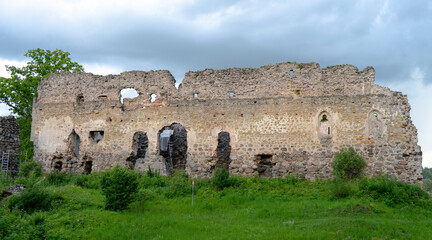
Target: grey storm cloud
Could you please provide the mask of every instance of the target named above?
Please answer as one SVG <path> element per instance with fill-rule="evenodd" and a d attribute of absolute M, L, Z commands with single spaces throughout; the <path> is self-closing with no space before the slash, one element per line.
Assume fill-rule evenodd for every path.
<path fill-rule="evenodd" d="M 419 142 L 423 151 L 423 165 L 432 167 L 432 130 L 430 106 L 432 102 L 432 46 L 432 2 L 425 0 L 361 0 L 357 1 L 309 0 L 298 1 L 256 0 L 221 1 L 175 0 L 103 0 L 18 0 L 0 0 L 0 62 L 8 64 L 26 61 L 23 55 L 27 50 L 36 48 L 59 49 L 70 52 L 72 59 L 89 68 L 88 71 L 111 72 L 134 70 L 169 69 L 179 83 L 187 71 L 209 68 L 254 67 L 280 62 L 318 62 L 322 67 L 341 64 L 353 64 L 361 70 L 368 65 L 376 68 L 376 83 L 408 94 L 412 107 L 411 116 L 419 131 Z M 0 104 L 0 115 L 9 114 L 6 106 Z"/>
<path fill-rule="evenodd" d="M 160 14 L 148 15 L 126 8 L 104 12 L 104 9 L 95 9 L 94 17 L 80 18 L 61 18 L 63 9 L 36 11 L 30 7 L 21 6 L 19 14 L 2 14 L 0 25 L 0 49 L 2 57 L 15 58 L 22 55 L 26 50 L 39 47 L 49 49 L 58 48 L 71 52 L 74 59 L 85 62 L 93 62 L 115 64 L 126 70 L 134 69 L 165 68 L 173 71 L 182 72 L 207 68 L 252 67 L 283 61 L 317 62 L 324 66 L 348 63 L 363 68 L 369 64 L 377 68 L 377 79 L 383 82 L 407 80 L 412 68 L 419 67 L 425 74 L 425 80 L 431 83 L 431 48 L 429 40 L 432 36 L 432 4 L 428 1 L 317 1 L 293 1 L 185 1 L 174 9 L 160 9 Z M 76 8 L 76 15 L 83 14 L 79 10 L 85 11 L 86 0 L 80 2 L 84 5 Z M 7 5 L 9 1 L 3 1 L 0 5 L 1 10 L 3 5 Z M 145 8 L 147 4 L 143 4 L 139 7 Z"/>

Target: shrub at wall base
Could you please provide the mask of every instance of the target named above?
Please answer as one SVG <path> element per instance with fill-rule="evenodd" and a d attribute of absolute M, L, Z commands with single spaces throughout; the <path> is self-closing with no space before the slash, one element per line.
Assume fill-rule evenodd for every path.
<path fill-rule="evenodd" d="M 138 183 L 138 178 L 135 172 L 134 172 L 124 167 L 117 165 L 112 169 L 106 170 L 102 175 L 101 185 L 103 194 L 106 198 L 106 203 L 105 208 L 108 210 L 124 210 L 133 200 L 134 195 L 137 191 Z"/>

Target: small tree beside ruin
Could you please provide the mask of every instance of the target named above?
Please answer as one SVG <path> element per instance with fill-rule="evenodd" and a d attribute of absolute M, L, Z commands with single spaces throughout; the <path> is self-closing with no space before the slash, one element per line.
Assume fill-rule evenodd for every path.
<path fill-rule="evenodd" d="M 332 163 L 333 170 L 333 174 L 336 178 L 340 178 L 346 180 L 358 179 L 362 174 L 363 170 L 366 166 L 366 161 L 351 147 L 342 147 L 339 152 L 335 153 L 334 160 Z"/>

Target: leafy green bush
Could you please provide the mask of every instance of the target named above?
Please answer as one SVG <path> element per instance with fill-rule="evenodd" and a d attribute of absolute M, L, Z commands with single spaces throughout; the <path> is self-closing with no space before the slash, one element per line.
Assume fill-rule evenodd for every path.
<path fill-rule="evenodd" d="M 428 179 L 432 180 L 432 168 L 429 168 L 425 167 L 427 168 L 423 168 L 423 177 L 424 179 Z"/>
<path fill-rule="evenodd" d="M 361 180 L 359 184 L 360 190 L 365 194 L 373 198 L 374 199 L 383 200 L 388 206 L 392 207 L 398 204 L 418 204 L 423 200 L 427 200 L 429 197 L 427 193 L 422 190 L 419 186 L 405 183 L 397 180 L 384 175 L 373 178 L 368 179 L 366 178 Z"/>
<path fill-rule="evenodd" d="M 423 182 L 423 189 L 428 192 L 432 192 L 432 180 L 430 179 L 424 179 Z"/>
<path fill-rule="evenodd" d="M 229 187 L 231 183 L 230 184 L 229 174 L 228 170 L 227 170 L 224 168 L 217 168 L 215 172 L 212 181 L 213 186 L 220 190 L 224 189 L 225 187 Z"/>
<path fill-rule="evenodd" d="M 71 178 L 71 182 L 77 186 L 78 186 L 90 189 L 99 189 L 100 187 L 100 174 L 96 173 L 92 173 L 94 174 L 80 174 L 72 175 Z"/>
<path fill-rule="evenodd" d="M 21 192 L 20 194 L 12 196 L 9 200 L 8 205 L 9 209 L 17 208 L 26 212 L 30 214 L 36 211 L 40 210 L 45 211 L 50 209 L 53 198 L 45 189 L 38 187 L 32 187 Z"/>
<path fill-rule="evenodd" d="M 169 198 L 179 197 L 184 196 L 190 193 L 191 193 L 191 188 L 187 174 L 184 173 L 184 171 L 176 171 L 169 180 L 168 184 L 165 190 L 165 196 Z"/>
<path fill-rule="evenodd" d="M 355 182 L 346 181 L 341 179 L 334 179 L 332 183 L 329 185 L 332 194 L 332 198 L 337 199 L 346 198 L 346 197 L 355 195 L 358 191 L 358 188 Z"/>
<path fill-rule="evenodd" d="M 124 167 L 117 165 L 114 168 L 104 171 L 102 175 L 101 183 L 102 193 L 106 196 L 105 208 L 109 210 L 123 210 L 133 201 L 134 195 L 137 191 L 138 183 L 138 177 L 136 173 Z"/>
<path fill-rule="evenodd" d="M 334 162 L 333 160 L 332 166 L 334 170 L 333 175 L 338 178 L 349 180 L 354 179 L 358 179 L 361 175 L 363 170 L 366 166 L 366 163 L 362 157 L 356 153 L 356 151 L 352 147 L 346 148 L 348 147 L 343 147 L 339 152 L 335 153 Z"/>
<path fill-rule="evenodd" d="M 68 183 L 69 181 L 68 175 L 64 172 L 61 172 L 53 171 L 48 174 L 47 174 L 46 178 L 49 183 L 55 185 L 63 185 Z"/>
<path fill-rule="evenodd" d="M 141 188 L 158 187 L 163 187 L 167 185 L 167 183 L 166 178 L 163 177 L 159 174 L 155 172 L 151 171 L 151 169 L 150 168 L 142 178 L 141 177 L 140 186 Z"/>
<path fill-rule="evenodd" d="M 19 176 L 22 177 L 28 177 L 32 174 L 36 177 L 40 177 L 42 174 L 42 165 L 36 161 L 32 159 L 33 160 L 28 160 L 20 163 L 19 168 Z"/>

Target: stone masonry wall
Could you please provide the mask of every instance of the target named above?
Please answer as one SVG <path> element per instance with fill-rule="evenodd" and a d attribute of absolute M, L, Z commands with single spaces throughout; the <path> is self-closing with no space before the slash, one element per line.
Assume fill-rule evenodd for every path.
<path fill-rule="evenodd" d="M 20 130 L 15 118 L 12 115 L 7 117 L 0 117 L 0 157 L 4 153 L 9 153 L 9 169 L 14 176 L 18 170 L 18 160 L 17 160 L 19 144 L 19 136 Z"/>
<path fill-rule="evenodd" d="M 210 177 L 218 162 L 218 137 L 221 132 L 229 133 L 229 146 L 223 147 L 230 150 L 229 161 L 225 160 L 231 173 L 246 176 L 260 175 L 270 177 L 285 177 L 292 174 L 310 179 L 331 177 L 331 162 L 335 153 L 344 145 L 353 146 L 367 161 L 367 174 L 371 176 L 383 173 L 395 176 L 407 182 L 418 182 L 422 180 L 422 154 L 417 142 L 417 131 L 410 118 L 410 108 L 406 95 L 374 84 L 374 69 L 370 66 L 361 71 L 350 65 L 333 66 L 322 69 L 317 63 L 281 63 L 253 69 L 206 70 L 195 72 L 188 72 L 178 90 L 174 87 L 175 80 L 168 71 L 126 72 L 119 75 L 98 76 L 87 73 L 57 73 L 39 83 L 39 97 L 35 100 L 33 108 L 32 139 L 35 145 L 35 156 L 44 166 L 45 171 L 57 170 L 71 172 L 100 171 L 118 164 L 127 165 L 139 171 L 146 171 L 149 167 L 163 174 L 169 173 L 170 163 L 178 161 L 175 156 L 186 156 L 186 164 L 177 164 L 193 177 Z M 177 145 L 171 144 L 167 151 L 160 151 L 160 132 L 176 123 L 180 124 L 186 131 L 187 148 L 175 149 Z M 137 158 L 136 132 L 148 138 L 142 149 L 144 158 Z M 137 98 L 120 100 L 120 91 L 125 88 L 134 88 L 139 94 Z M 154 101 L 149 97 L 153 94 L 157 95 Z"/>

